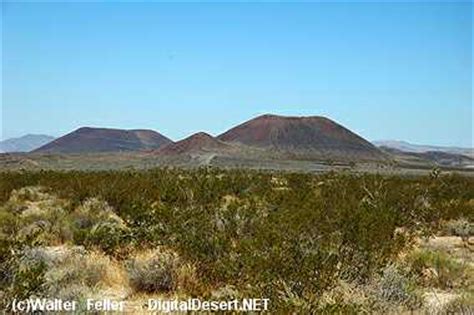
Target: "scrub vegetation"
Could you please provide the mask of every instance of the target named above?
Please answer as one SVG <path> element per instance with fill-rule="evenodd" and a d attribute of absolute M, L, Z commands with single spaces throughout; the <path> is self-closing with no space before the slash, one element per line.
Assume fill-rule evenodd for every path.
<path fill-rule="evenodd" d="M 137 301 L 151 295 L 229 299 L 246 297 L 269 298 L 272 311 L 333 313 L 362 312 L 401 312 L 415 310 L 428 310 L 433 313 L 473 311 L 474 273 L 471 237 L 474 229 L 474 179 L 455 175 L 441 175 L 436 172 L 426 177 L 411 177 L 340 173 L 309 174 L 202 168 L 197 170 L 159 169 L 144 171 L 109 171 L 87 172 L 76 171 L 6 172 L 0 174 L 0 291 L 1 309 L 7 309 L 12 298 L 51 297 L 83 299 L 89 297 L 108 297 Z"/>

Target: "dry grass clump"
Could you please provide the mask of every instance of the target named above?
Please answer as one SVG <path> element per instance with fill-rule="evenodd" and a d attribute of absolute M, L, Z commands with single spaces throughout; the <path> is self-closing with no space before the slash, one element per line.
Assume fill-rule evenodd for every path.
<path fill-rule="evenodd" d="M 474 268 L 470 264 L 459 261 L 444 252 L 425 249 L 416 249 L 407 256 L 407 263 L 411 272 L 418 280 L 419 284 L 425 287 L 433 287 L 441 289 L 454 289 L 468 286 L 472 284 L 474 277 Z"/>
<path fill-rule="evenodd" d="M 66 259 L 72 256 L 79 255 L 85 255 L 86 251 L 84 247 L 80 246 L 73 246 L 69 247 L 65 246 L 37 246 L 39 247 L 26 248 L 23 252 L 22 259 L 26 262 L 41 262 L 45 264 L 48 268 L 52 268 L 63 263 Z"/>
<path fill-rule="evenodd" d="M 437 290 L 432 290 L 425 293 L 424 297 L 425 299 L 425 303 L 423 309 L 426 314 L 438 315 L 445 314 L 474 314 L 474 296 L 472 292 L 464 293 L 460 294 L 456 293 Z"/>
<path fill-rule="evenodd" d="M 199 290 L 199 284 L 197 279 L 195 266 L 191 264 L 183 264 L 177 253 L 169 249 L 159 247 L 159 248 L 138 253 L 126 262 L 126 266 L 131 286 L 137 292 L 152 293 L 159 292 L 182 291 L 192 293 Z"/>
<path fill-rule="evenodd" d="M 324 292 L 318 303 L 324 309 L 331 305 L 351 305 L 355 308 L 360 309 L 367 309 L 370 303 L 370 298 L 368 295 L 368 291 L 361 286 L 350 282 L 339 279 L 336 285 L 330 290 Z"/>
<path fill-rule="evenodd" d="M 217 300 L 229 300 L 238 299 L 242 298 L 242 294 L 238 291 L 236 287 L 232 285 L 226 285 L 224 286 L 216 289 L 211 292 L 211 295 L 212 299 Z"/>
<path fill-rule="evenodd" d="M 179 264 L 179 256 L 173 251 L 161 248 L 153 250 L 150 250 L 139 253 L 129 260 L 126 264 L 131 286 L 138 292 L 146 292 L 150 293 L 155 292 L 167 292 L 172 290 L 176 281 L 175 272 Z"/>
<path fill-rule="evenodd" d="M 44 296 L 66 299 L 81 299 L 87 297 L 92 297 L 101 291 L 112 290 L 122 292 L 127 290 L 128 284 L 128 280 L 125 272 L 117 262 L 99 252 L 87 252 L 84 248 L 79 246 L 74 247 L 60 246 L 55 247 L 38 247 L 29 250 L 24 253 L 20 269 L 33 264 L 41 263 L 46 267 L 42 276 L 43 280 L 42 288 L 42 292 Z"/>
<path fill-rule="evenodd" d="M 339 313 L 370 313 L 372 312 L 383 313 L 391 311 L 403 312 L 417 309 L 421 306 L 422 300 L 413 280 L 398 267 L 392 263 L 383 268 L 381 274 L 375 274 L 371 276 L 368 283 L 360 283 L 339 279 L 334 287 L 324 292 L 320 298 L 316 299 L 315 305 L 320 312 Z"/>
<path fill-rule="evenodd" d="M 202 293 L 203 289 L 202 285 L 199 280 L 197 276 L 197 269 L 195 265 L 190 263 L 185 263 L 180 265 L 176 271 L 175 278 L 175 290 L 179 292 L 183 292 L 193 296 L 198 296 Z"/>
<path fill-rule="evenodd" d="M 469 292 L 463 293 L 458 295 L 447 303 L 446 303 L 442 309 L 431 313 L 432 314 L 441 314 L 443 310 L 447 314 L 474 314 L 474 291 L 472 290 Z"/>
<path fill-rule="evenodd" d="M 423 243 L 421 247 L 414 249 L 404 257 L 401 263 L 407 274 L 415 281 L 419 292 L 422 292 L 423 304 L 419 310 L 433 315 L 442 314 L 469 314 L 474 313 L 474 266 L 472 263 L 472 255 L 468 249 L 459 245 L 460 241 L 453 242 L 453 237 L 448 236 L 434 238 L 436 246 L 431 243 Z"/>
<path fill-rule="evenodd" d="M 383 269 L 382 273 L 374 278 L 369 286 L 369 290 L 374 298 L 375 296 L 375 303 L 380 309 L 391 310 L 397 309 L 406 310 L 411 310 L 419 308 L 421 305 L 421 298 L 418 292 L 417 293 L 415 282 L 404 272 L 394 264 L 390 264 Z"/>
<path fill-rule="evenodd" d="M 45 188 L 36 186 L 28 186 L 15 190 L 13 190 L 10 195 L 10 201 L 16 203 L 32 202 L 36 202 L 48 200 L 51 198 L 51 195 L 47 193 Z"/>

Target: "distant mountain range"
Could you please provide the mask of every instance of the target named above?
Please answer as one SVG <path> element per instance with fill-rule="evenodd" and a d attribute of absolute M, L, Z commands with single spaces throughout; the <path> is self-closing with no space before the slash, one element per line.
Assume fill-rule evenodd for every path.
<path fill-rule="evenodd" d="M 425 165 L 427 164 L 440 166 L 451 167 L 474 168 L 474 157 L 467 155 L 447 152 L 439 151 L 413 152 L 408 152 L 383 146 L 381 149 L 388 153 L 395 159 L 402 163 L 414 165 Z"/>
<path fill-rule="evenodd" d="M 473 152 L 473 148 L 450 147 L 446 146 L 439 146 L 421 145 L 409 143 L 409 142 L 393 140 L 382 140 L 380 141 L 373 141 L 373 144 L 379 147 L 384 147 L 398 150 L 406 152 L 418 153 L 435 152 L 443 152 L 455 154 L 460 154 L 468 156 L 474 156 Z"/>
<path fill-rule="evenodd" d="M 374 141 L 373 143 L 379 147 L 382 150 L 390 154 L 393 158 L 402 163 L 413 165 L 420 165 L 427 164 L 450 167 L 474 168 L 474 154 L 473 149 L 456 147 L 431 146 L 425 145 L 417 145 L 402 141 L 391 141 Z"/>
<path fill-rule="evenodd" d="M 0 153 L 17 152 L 29 152 L 38 148 L 54 140 L 55 138 L 51 136 L 45 135 L 37 135 L 29 134 L 24 136 L 16 138 L 11 138 L 0 142 Z"/>
<path fill-rule="evenodd" d="M 156 131 L 148 130 L 128 130 L 101 128 L 83 127 L 56 139 L 48 139 L 47 144 L 30 148 L 33 153 L 90 153 L 113 152 L 153 151 L 155 155 L 185 155 L 201 153 L 211 153 L 236 156 L 245 156 L 254 158 L 320 160 L 385 160 L 388 156 L 372 144 L 344 127 L 327 118 L 318 116 L 304 117 L 291 117 L 272 115 L 262 115 L 230 129 L 216 138 L 202 131 L 176 143 Z"/>
<path fill-rule="evenodd" d="M 279 116 L 266 114 L 242 123 L 215 137 L 204 132 L 199 132 L 175 143 L 165 136 L 153 130 L 129 130 L 102 128 L 83 127 L 56 139 L 52 137 L 40 135 L 28 135 L 24 137 L 3 141 L 0 148 L 5 152 L 32 152 L 36 154 L 68 154 L 130 152 L 143 152 L 150 158 L 172 164 L 178 162 L 185 166 L 187 162 L 204 161 L 208 164 L 215 160 L 240 164 L 242 160 L 259 161 L 311 161 L 370 162 L 378 162 L 395 161 L 402 164 L 430 166 L 434 165 L 472 167 L 474 160 L 473 149 L 463 148 L 416 145 L 401 141 L 376 141 L 371 143 L 343 126 L 327 118 L 318 116 L 300 117 Z"/>

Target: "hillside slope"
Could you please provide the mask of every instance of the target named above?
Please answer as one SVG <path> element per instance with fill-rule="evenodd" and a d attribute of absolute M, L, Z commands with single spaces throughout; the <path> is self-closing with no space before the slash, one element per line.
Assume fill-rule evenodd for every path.
<path fill-rule="evenodd" d="M 156 149 L 164 145 L 171 143 L 172 141 L 164 136 L 152 130 L 128 130 L 101 128 L 82 127 L 33 151 L 39 153 L 43 152 L 54 153 L 82 153 L 105 152 L 138 151 L 143 150 Z"/>
<path fill-rule="evenodd" d="M 186 154 L 200 152 L 218 152 L 231 149 L 231 146 L 218 140 L 210 135 L 204 132 L 199 132 L 188 137 L 182 140 L 175 143 L 172 143 L 159 149 L 157 153 L 170 155 L 175 154 Z"/>
<path fill-rule="evenodd" d="M 289 156 L 296 158 L 313 159 L 362 160 L 381 160 L 386 159 L 386 155 L 376 147 L 366 140 L 328 118 L 316 116 L 306 117 L 291 117 L 271 115 L 263 115 L 248 121 L 218 136 L 218 139 L 225 142 L 242 144 L 251 147 L 255 147 L 287 154 Z"/>

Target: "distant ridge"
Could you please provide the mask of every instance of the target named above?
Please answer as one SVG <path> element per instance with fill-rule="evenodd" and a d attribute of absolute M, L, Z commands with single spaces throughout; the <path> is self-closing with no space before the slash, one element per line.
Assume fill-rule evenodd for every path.
<path fill-rule="evenodd" d="M 474 148 L 465 148 L 449 146 L 437 146 L 427 145 L 413 144 L 405 141 L 391 140 L 381 140 L 379 141 L 373 141 L 373 144 L 379 147 L 384 147 L 398 150 L 406 152 L 418 153 L 435 152 L 443 152 L 455 154 L 460 154 L 472 157 L 474 157 Z"/>
<path fill-rule="evenodd" d="M 158 150 L 158 154 L 164 154 L 168 155 L 177 154 L 183 154 L 197 152 L 215 151 L 216 152 L 230 149 L 231 146 L 223 142 L 218 140 L 210 135 L 204 132 L 199 132 L 179 141 L 165 146 Z"/>
<path fill-rule="evenodd" d="M 404 151 L 384 146 L 380 148 L 394 156 L 393 157 L 402 162 L 408 162 L 423 163 L 431 165 L 450 167 L 474 168 L 474 157 L 467 155 L 460 154 L 441 151 L 412 152 Z"/>
<path fill-rule="evenodd" d="M 150 130 L 129 130 L 102 128 L 82 127 L 43 146 L 33 151 L 36 153 L 81 153 L 104 152 L 138 151 L 143 150 L 157 149 L 172 142 L 171 140 L 157 132 Z"/>
<path fill-rule="evenodd" d="M 327 118 L 318 116 L 302 117 L 294 117 L 271 115 L 267 114 L 252 119 L 237 126 L 218 136 L 217 139 L 225 142 L 242 144 L 251 147 L 255 147 L 285 153 L 296 158 L 322 158 L 344 160 L 348 159 L 355 160 L 381 160 L 386 159 L 386 155 L 371 143 L 342 126 Z"/>
<path fill-rule="evenodd" d="M 0 153 L 19 152 L 29 152 L 42 146 L 50 142 L 56 138 L 46 135 L 28 134 L 22 137 L 7 139 L 0 142 Z"/>

